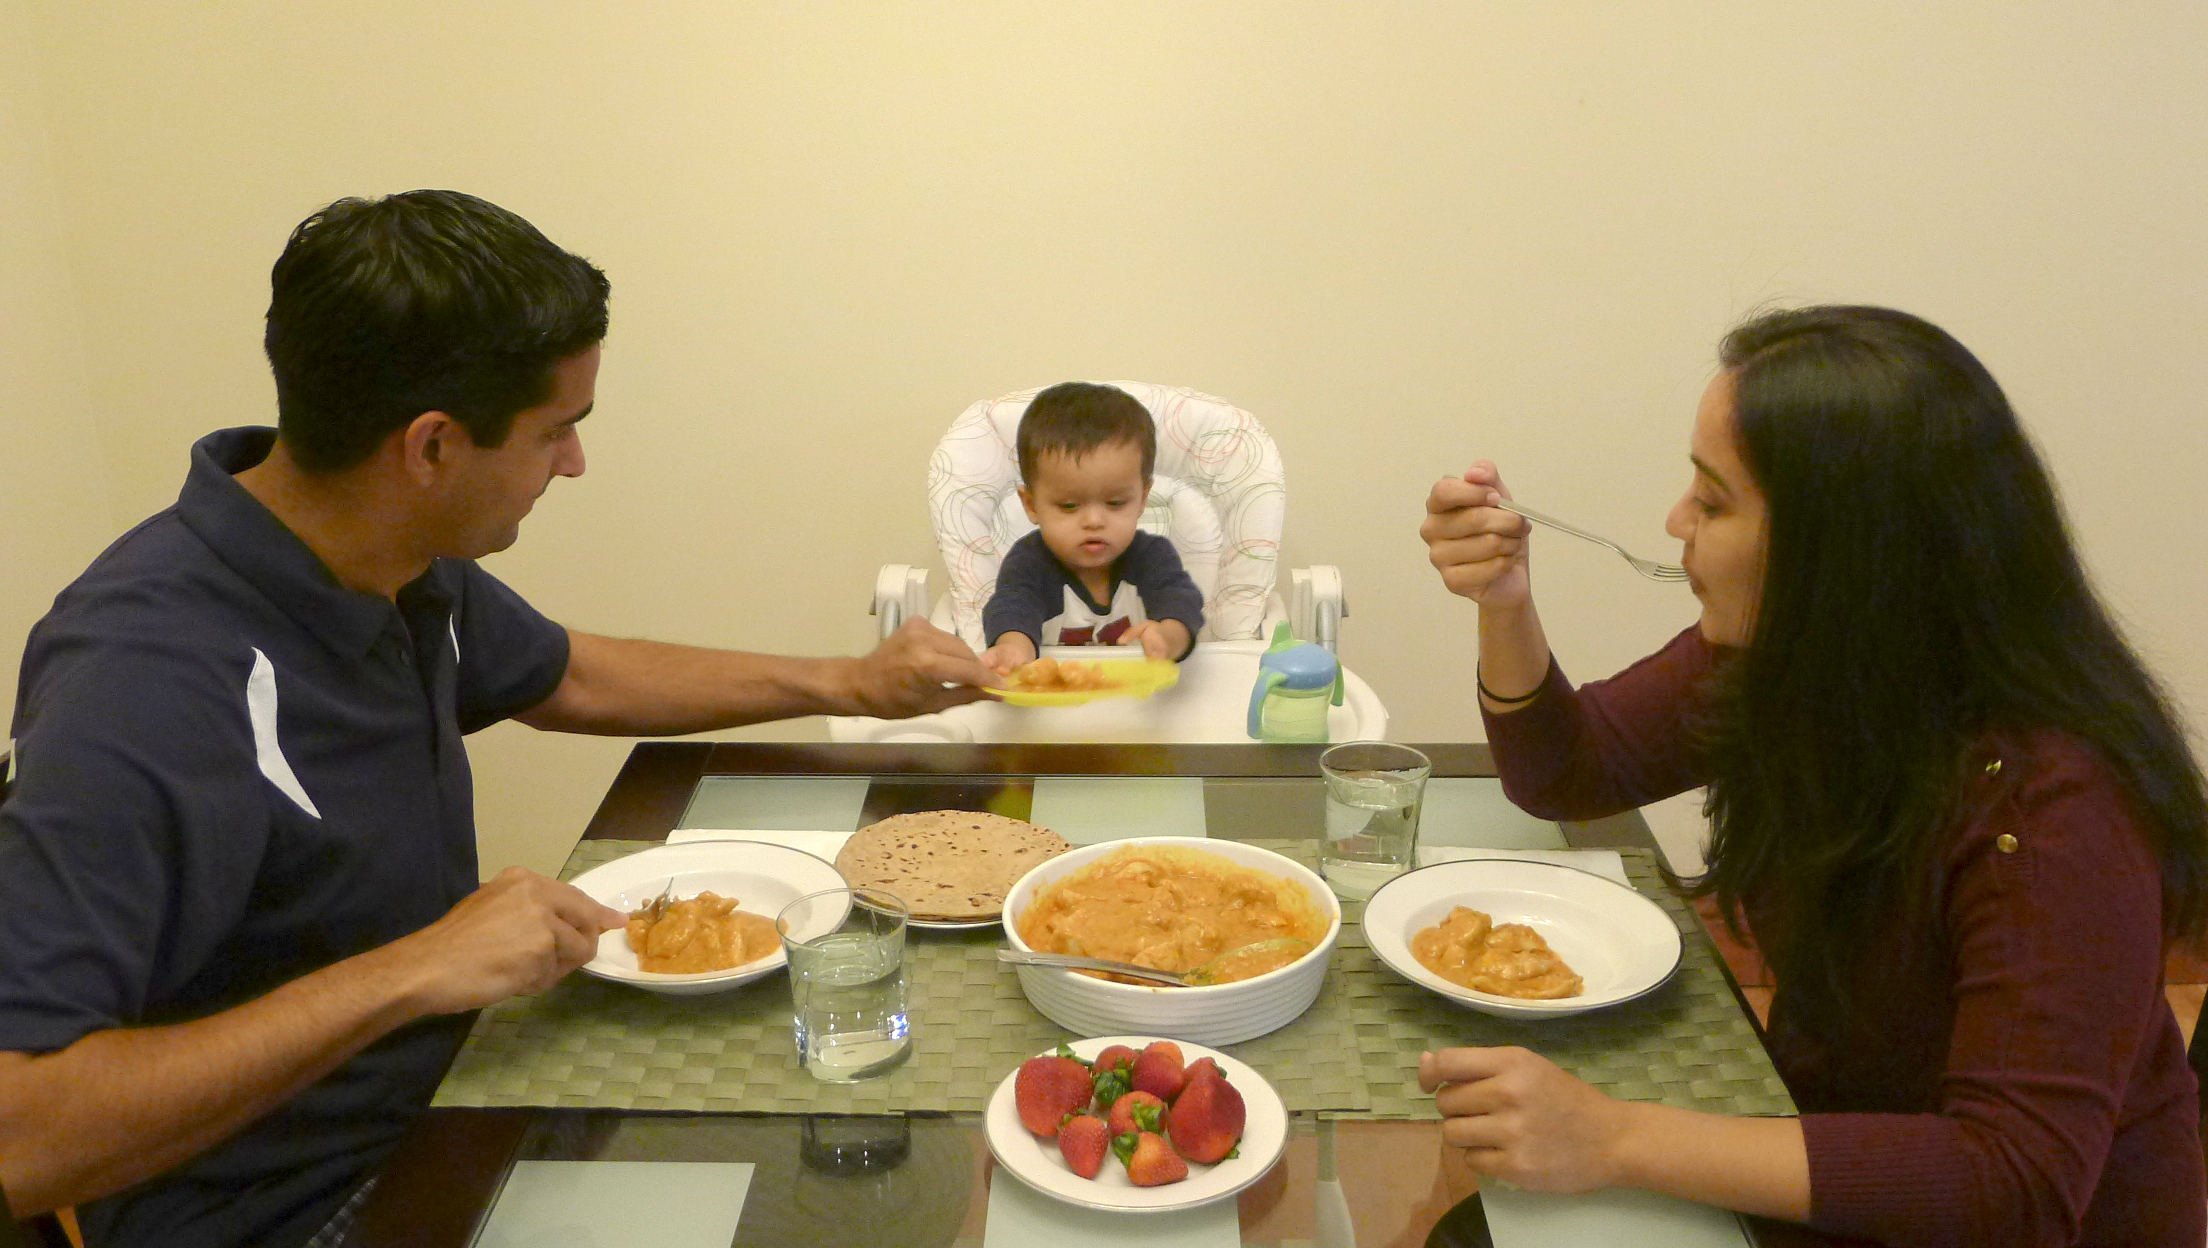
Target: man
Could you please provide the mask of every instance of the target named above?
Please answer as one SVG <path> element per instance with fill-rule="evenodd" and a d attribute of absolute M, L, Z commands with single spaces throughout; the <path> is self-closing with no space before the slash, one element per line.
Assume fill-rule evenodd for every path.
<path fill-rule="evenodd" d="M 469 771 L 461 736 L 508 716 L 545 730 L 622 734 L 684 733 L 810 713 L 908 716 L 975 699 L 996 681 L 963 644 L 917 620 L 864 659 L 799 660 L 594 637 L 552 624 L 472 561 L 507 546 L 550 480 L 585 470 L 576 426 L 591 412 L 609 289 L 604 275 L 509 212 L 463 194 L 430 191 L 332 204 L 297 228 L 274 269 L 265 345 L 277 380 L 279 429 L 226 429 L 197 443 L 179 502 L 124 536 L 63 594 L 29 638 L 15 719 L 15 784 L 0 811 L 0 1182 L 21 1214 L 75 1203 L 90 1245 L 339 1244 L 378 1164 L 428 1098 L 479 1007 L 544 989 L 592 956 L 600 932 L 624 920 L 573 888 L 515 868 L 478 887 Z"/>

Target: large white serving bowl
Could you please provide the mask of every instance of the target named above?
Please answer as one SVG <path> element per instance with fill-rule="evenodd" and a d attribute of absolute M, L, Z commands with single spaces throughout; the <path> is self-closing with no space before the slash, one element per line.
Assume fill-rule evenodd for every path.
<path fill-rule="evenodd" d="M 1290 880 L 1304 888 L 1328 924 L 1315 949 L 1290 964 L 1251 979 L 1205 987 L 1141 986 L 1111 982 L 1057 968 L 1023 966 L 1016 968 L 1026 997 L 1040 1012 L 1067 1029 L 1085 1037 L 1125 1033 L 1144 1034 L 1215 1046 L 1233 1044 L 1269 1033 L 1296 1019 L 1309 1007 L 1322 986 L 1341 928 L 1340 904 L 1320 877 L 1292 860 L 1268 850 L 1234 841 L 1184 837 L 1146 837 L 1110 841 L 1071 850 L 1031 869 L 1008 892 L 1003 923 L 1009 943 L 1018 950 L 1030 950 L 1018 932 L 1018 920 L 1041 887 L 1101 858 L 1132 846 L 1173 846 L 1210 853 L 1236 864 Z"/>
<path fill-rule="evenodd" d="M 621 858 L 575 877 L 573 885 L 605 905 L 628 913 L 642 907 L 672 885 L 671 895 L 679 900 L 707 890 L 737 899 L 741 909 L 773 919 L 800 896 L 846 886 L 843 878 L 831 863 L 803 851 L 763 842 L 716 840 L 664 845 Z M 667 995 L 701 995 L 733 989 L 784 969 L 787 959 L 779 943 L 771 955 L 729 970 L 692 974 L 667 974 L 642 971 L 623 928 L 601 933 L 597 955 L 580 969 L 589 975 Z M 843 912 L 815 915 L 815 924 L 825 931 L 842 921 Z"/>
<path fill-rule="evenodd" d="M 1519 1019 L 1557 1018 L 1618 1005 L 1655 991 L 1675 973 L 1684 954 L 1681 936 L 1671 917 L 1658 904 L 1631 888 L 1595 874 L 1559 864 L 1512 859 L 1467 859 L 1421 868 L 1386 882 L 1368 901 L 1362 922 L 1365 936 L 1375 955 L 1398 974 L 1462 1006 L 1497 1016 Z M 1530 925 L 1585 983 L 1581 996 L 1554 1000 L 1526 1000 L 1483 993 L 1453 984 L 1418 963 L 1409 946 L 1415 933 L 1440 922 L 1458 905 L 1486 912 L 1494 922 Z"/>

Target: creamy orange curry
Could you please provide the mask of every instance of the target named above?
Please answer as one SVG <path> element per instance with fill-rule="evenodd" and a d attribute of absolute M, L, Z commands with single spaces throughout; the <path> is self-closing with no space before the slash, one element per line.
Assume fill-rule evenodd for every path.
<path fill-rule="evenodd" d="M 636 953 L 640 969 L 655 973 L 689 974 L 731 969 L 770 955 L 780 946 L 773 920 L 737 909 L 738 899 L 721 897 L 708 889 L 689 899 L 671 902 L 658 901 L 629 915 L 627 939 Z"/>
<path fill-rule="evenodd" d="M 1580 995 L 1584 983 L 1531 927 L 1520 924 L 1493 925 L 1489 914 L 1457 906 L 1442 922 L 1415 933 L 1410 950 L 1419 963 L 1451 983 L 1480 992 L 1524 999 L 1556 999 Z"/>
<path fill-rule="evenodd" d="M 1033 903 L 1018 918 L 1019 935 L 1034 950 L 1104 958 L 1182 974 L 1249 945 L 1288 936 L 1316 943 L 1325 933 L 1326 923 L 1301 886 L 1213 854 L 1176 847 L 1133 847 L 1106 856 L 1040 889 Z M 1296 960 L 1306 949 L 1292 948 L 1236 957 L 1216 968 L 1215 984 L 1251 978 Z"/>

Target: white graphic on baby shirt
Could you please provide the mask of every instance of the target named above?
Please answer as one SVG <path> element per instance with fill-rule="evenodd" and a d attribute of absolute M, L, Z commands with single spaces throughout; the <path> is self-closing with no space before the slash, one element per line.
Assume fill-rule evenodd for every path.
<path fill-rule="evenodd" d="M 1130 630 L 1146 621 L 1139 591 L 1131 582 L 1123 582 L 1116 587 L 1110 606 L 1100 616 L 1070 584 L 1062 588 L 1062 613 L 1045 621 L 1042 627 L 1043 645 L 1119 645 Z"/>

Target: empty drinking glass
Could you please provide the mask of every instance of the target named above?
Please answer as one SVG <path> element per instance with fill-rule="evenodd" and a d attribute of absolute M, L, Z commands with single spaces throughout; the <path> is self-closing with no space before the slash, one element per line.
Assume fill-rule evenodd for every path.
<path fill-rule="evenodd" d="M 1326 785 L 1326 830 L 1321 846 L 1321 872 L 1338 897 L 1354 900 L 1367 898 L 1383 883 L 1413 867 L 1423 786 L 1431 770 L 1430 759 L 1410 747 L 1380 742 L 1350 742 L 1328 749 L 1319 760 Z"/>
<path fill-rule="evenodd" d="M 794 1037 L 800 1062 L 816 1079 L 850 1083 L 888 1071 L 909 1056 L 911 1045 L 906 986 L 902 962 L 908 908 L 898 896 L 878 888 L 840 888 L 809 894 L 784 907 L 776 922 L 788 960 L 793 997 Z"/>

